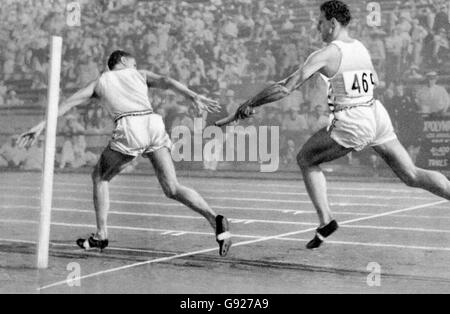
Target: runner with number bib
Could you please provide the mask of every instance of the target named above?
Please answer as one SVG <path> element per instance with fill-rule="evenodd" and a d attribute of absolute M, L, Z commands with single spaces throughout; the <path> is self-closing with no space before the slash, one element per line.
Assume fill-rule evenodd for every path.
<path fill-rule="evenodd" d="M 344 2 L 332 0 L 321 4 L 318 30 L 327 46 L 311 54 L 303 65 L 287 78 L 266 88 L 254 97 L 243 103 L 233 115 L 215 123 L 219 126 L 238 119 L 247 118 L 255 112 L 254 108 L 284 98 L 301 86 L 317 72 L 329 83 L 328 100 L 331 112 L 329 125 L 312 136 L 302 148 L 297 157 L 298 163 L 302 172 L 307 191 L 318 214 L 320 223 L 315 236 L 306 246 L 310 249 L 318 248 L 324 240 L 338 229 L 338 224 L 332 217 L 327 197 L 326 179 L 320 167 L 322 163 L 331 161 L 344 156 L 353 151 L 358 151 L 370 145 L 386 162 L 400 179 L 409 186 L 425 189 L 439 196 L 450 199 L 450 183 L 445 176 L 438 172 L 421 169 L 416 167 L 402 144 L 397 139 L 389 116 L 383 105 L 375 99 L 373 92 L 379 81 L 368 51 L 361 42 L 349 36 L 347 27 L 351 20 L 350 10 Z M 417 127 L 411 124 L 411 128 Z"/>

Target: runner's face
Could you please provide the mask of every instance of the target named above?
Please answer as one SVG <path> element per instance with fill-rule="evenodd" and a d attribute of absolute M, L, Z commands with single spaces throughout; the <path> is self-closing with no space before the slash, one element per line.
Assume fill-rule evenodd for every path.
<path fill-rule="evenodd" d="M 318 23 L 317 28 L 321 35 L 323 41 L 327 43 L 331 42 L 333 33 L 332 22 L 328 20 L 327 20 L 323 12 L 321 12 L 320 15 Z"/>
<path fill-rule="evenodd" d="M 126 68 L 132 68 L 136 69 L 137 67 L 136 61 L 135 58 L 131 57 L 125 57 L 127 58 L 122 58 L 122 62 Z"/>

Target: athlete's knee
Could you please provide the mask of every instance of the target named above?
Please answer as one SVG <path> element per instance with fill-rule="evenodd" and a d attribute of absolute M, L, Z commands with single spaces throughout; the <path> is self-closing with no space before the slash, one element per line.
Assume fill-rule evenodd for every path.
<path fill-rule="evenodd" d="M 419 174 L 419 170 L 416 166 L 412 167 L 403 172 L 400 178 L 405 184 L 411 187 L 417 187 L 420 185 L 418 172 Z"/>
<path fill-rule="evenodd" d="M 94 183 L 97 183 L 101 181 L 101 175 L 99 170 L 98 167 L 95 167 L 91 174 L 91 178 Z"/>
<path fill-rule="evenodd" d="M 297 162 L 298 166 L 302 169 L 308 168 L 316 165 L 313 159 L 309 157 L 309 153 L 308 155 L 303 149 L 297 154 Z"/>
<path fill-rule="evenodd" d="M 167 182 L 162 186 L 163 188 L 164 193 L 168 198 L 172 199 L 176 199 L 178 194 L 179 188 L 179 184 L 176 182 Z"/>
<path fill-rule="evenodd" d="M 97 184 L 104 181 L 108 182 L 112 179 L 108 177 L 103 173 L 102 173 L 98 166 L 96 166 L 92 172 L 91 174 L 91 178 L 94 184 Z"/>

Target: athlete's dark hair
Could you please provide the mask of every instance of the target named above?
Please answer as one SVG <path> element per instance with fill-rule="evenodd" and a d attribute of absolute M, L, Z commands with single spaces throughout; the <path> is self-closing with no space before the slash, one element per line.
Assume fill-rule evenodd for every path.
<path fill-rule="evenodd" d="M 109 70 L 113 70 L 115 66 L 119 63 L 122 57 L 129 57 L 133 56 L 129 53 L 121 50 L 115 50 L 110 56 L 108 60 L 108 66 Z"/>
<path fill-rule="evenodd" d="M 335 18 L 342 26 L 346 26 L 350 23 L 352 16 L 351 18 L 351 13 L 349 7 L 344 2 L 337 0 L 332 0 L 324 3 L 320 6 L 320 11 L 324 12 L 326 20 L 332 20 L 330 19 Z"/>

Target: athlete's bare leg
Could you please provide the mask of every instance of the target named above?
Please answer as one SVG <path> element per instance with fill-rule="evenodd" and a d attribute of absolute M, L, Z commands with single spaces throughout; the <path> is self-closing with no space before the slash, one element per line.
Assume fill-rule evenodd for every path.
<path fill-rule="evenodd" d="M 397 139 L 388 142 L 384 144 L 373 147 L 374 149 L 386 162 L 401 180 L 409 186 L 424 189 L 446 199 L 450 200 L 450 181 L 442 174 L 436 171 L 432 171 L 419 168 L 415 166 L 409 155 L 401 143 Z"/>
<path fill-rule="evenodd" d="M 297 161 L 302 173 L 307 191 L 318 214 L 321 227 L 331 222 L 332 218 L 327 196 L 327 189 L 325 177 L 320 167 L 320 164 L 334 160 L 344 156 L 353 150 L 350 148 L 344 148 L 333 140 L 329 135 L 325 127 L 312 136 L 305 144 L 302 148 L 297 157 Z"/>
<path fill-rule="evenodd" d="M 209 206 L 206 202 L 197 192 L 182 185 L 177 181 L 176 173 L 170 152 L 166 147 L 152 153 L 148 156 L 154 168 L 159 181 L 166 196 L 180 202 L 206 218 L 214 230 L 216 231 L 216 214 Z"/>
<path fill-rule="evenodd" d="M 103 152 L 92 174 L 94 207 L 96 212 L 97 232 L 97 237 L 100 241 L 108 238 L 107 227 L 107 216 L 110 208 L 109 191 L 109 181 L 118 174 L 126 167 L 128 163 L 132 161 L 135 157 L 122 154 L 107 147 Z"/>

